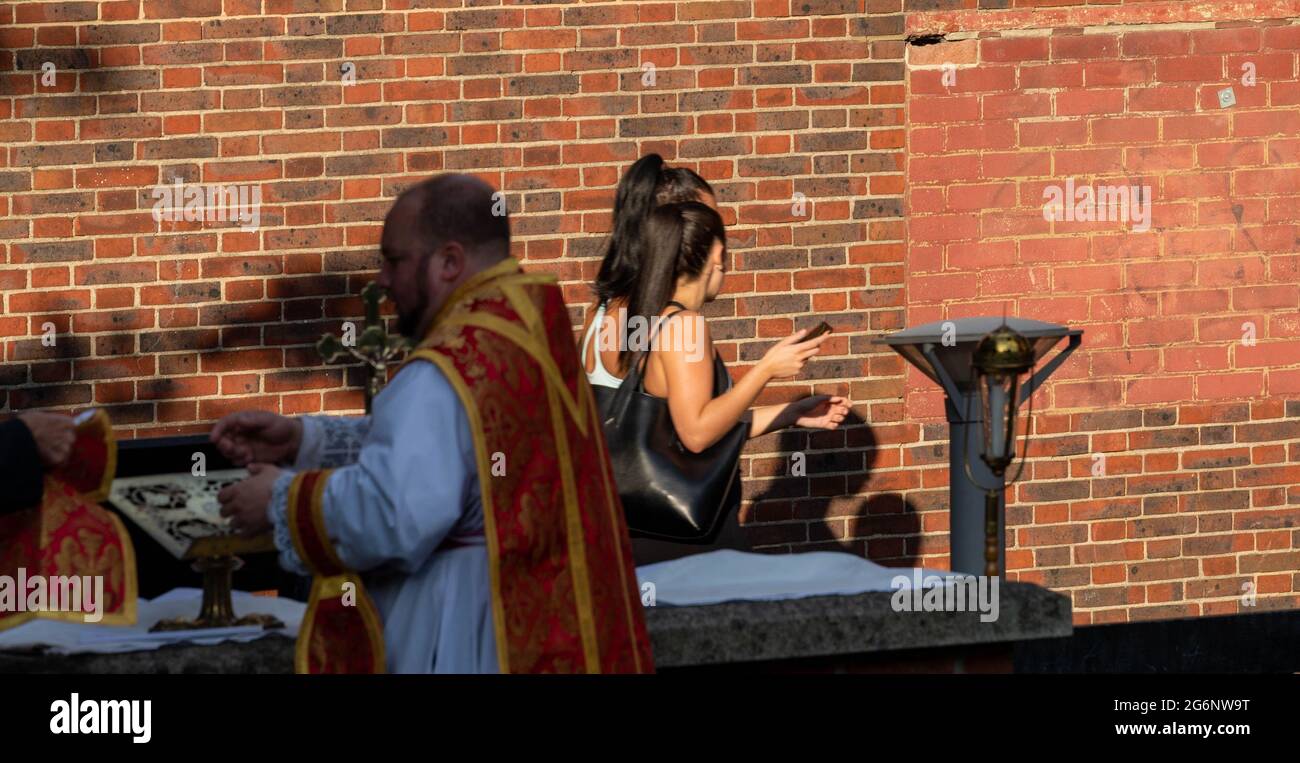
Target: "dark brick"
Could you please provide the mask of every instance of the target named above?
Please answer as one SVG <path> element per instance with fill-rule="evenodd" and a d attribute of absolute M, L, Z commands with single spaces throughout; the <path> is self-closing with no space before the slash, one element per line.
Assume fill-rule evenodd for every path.
<path fill-rule="evenodd" d="M 1131 429 L 1141 426 L 1142 412 L 1137 410 L 1126 410 L 1122 411 L 1104 411 L 1084 413 L 1079 415 L 1075 421 L 1075 429 L 1087 431 Z"/>
<path fill-rule="evenodd" d="M 505 79 L 505 96 L 530 96 L 564 94 L 573 94 L 579 92 L 580 82 L 578 75 L 564 74 L 537 75 L 513 77 Z"/>
<path fill-rule="evenodd" d="M 116 92 L 138 90 L 156 90 L 160 88 L 161 78 L 161 70 L 95 70 L 83 72 L 79 76 L 81 90 L 85 92 Z"/>
<path fill-rule="evenodd" d="M 67 166 L 93 163 L 94 147 L 89 144 L 54 144 L 52 145 L 20 146 L 14 149 L 12 154 L 14 166 Z"/>
<path fill-rule="evenodd" d="M 868 62 L 853 64 L 851 79 L 855 82 L 903 82 L 905 69 L 903 62 Z"/>
<path fill-rule="evenodd" d="M 55 336 L 55 346 L 45 346 L 40 339 L 21 340 L 13 343 L 11 359 L 16 360 L 49 360 L 58 359 L 81 358 L 90 356 L 92 346 L 89 337 L 72 336 L 64 334 Z"/>
<path fill-rule="evenodd" d="M 905 27 L 905 17 L 899 13 L 894 15 L 861 17 L 850 20 L 849 32 L 853 37 L 873 37 L 903 35 Z"/>
<path fill-rule="evenodd" d="M 431 126 L 389 128 L 382 131 L 382 147 L 387 148 L 435 147 L 449 145 L 451 141 L 449 133 L 445 128 Z"/>
<path fill-rule="evenodd" d="M 888 217 L 901 217 L 903 213 L 903 203 L 901 198 L 882 198 L 880 199 L 859 199 L 854 202 L 852 215 L 854 219 L 865 219 Z"/>
<path fill-rule="evenodd" d="M 372 13 L 370 14 L 361 14 L 334 16 L 327 19 L 327 32 L 331 35 L 365 35 L 389 32 L 402 32 L 402 16 L 390 13 Z"/>
<path fill-rule="evenodd" d="M 119 45 L 127 45 L 156 42 L 160 41 L 160 25 L 156 23 L 136 24 L 90 25 L 79 28 L 79 37 L 82 44 L 94 46 Z"/>
<path fill-rule="evenodd" d="M 11 409 L 18 410 L 37 408 L 59 408 L 87 404 L 92 400 L 91 386 L 87 384 L 53 386 L 47 385 L 28 388 L 14 389 L 9 392 L 9 402 Z"/>
<path fill-rule="evenodd" d="M 0 191 L 6 192 L 27 191 L 31 190 L 31 173 L 23 171 L 0 171 Z"/>
<path fill-rule="evenodd" d="M 773 66 L 749 67 L 742 70 L 739 79 L 739 85 L 758 86 L 789 84 L 806 84 L 812 81 L 811 67 L 807 65 L 777 65 Z"/>
<path fill-rule="evenodd" d="M 87 239 L 77 240 L 45 242 L 15 242 L 12 246 L 27 262 L 40 263 L 83 261 L 93 259 L 93 242 Z"/>
<path fill-rule="evenodd" d="M 447 75 L 455 77 L 462 76 L 481 76 L 497 74 L 510 74 L 520 71 L 522 65 L 520 56 L 515 54 L 483 54 L 479 55 L 467 55 L 449 58 L 447 66 Z"/>
<path fill-rule="evenodd" d="M 174 159 L 191 158 L 215 158 L 218 154 L 218 140 L 214 137 L 191 137 L 187 138 L 175 138 L 162 140 L 144 141 L 139 143 L 142 160 Z"/>
<path fill-rule="evenodd" d="M 46 62 L 53 63 L 57 71 L 90 69 L 93 65 L 91 57 L 86 50 L 81 48 L 63 49 L 47 48 L 49 49 L 38 49 L 20 50 L 15 52 L 15 70 L 41 71 L 43 66 Z"/>
<path fill-rule="evenodd" d="M 174 329 L 165 331 L 140 333 L 140 353 L 153 353 L 186 350 L 195 350 L 216 349 L 219 345 L 218 341 L 219 337 L 218 332 L 212 329 L 194 330 L 180 330 Z"/>

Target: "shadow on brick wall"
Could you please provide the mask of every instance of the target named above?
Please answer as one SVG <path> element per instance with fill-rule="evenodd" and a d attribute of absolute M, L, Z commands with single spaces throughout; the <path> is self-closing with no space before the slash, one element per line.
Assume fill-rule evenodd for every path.
<path fill-rule="evenodd" d="M 786 474 L 764 479 L 762 488 L 745 490 L 750 504 L 742 511 L 742 523 L 754 550 L 776 552 L 838 551 L 851 553 L 885 566 L 915 566 L 921 523 L 915 506 L 901 493 L 869 490 L 879 451 L 871 426 L 852 413 L 839 430 L 832 432 L 792 429 L 778 433 L 776 449 L 787 460 Z M 805 477 L 795 473 L 796 454 L 804 454 Z"/>

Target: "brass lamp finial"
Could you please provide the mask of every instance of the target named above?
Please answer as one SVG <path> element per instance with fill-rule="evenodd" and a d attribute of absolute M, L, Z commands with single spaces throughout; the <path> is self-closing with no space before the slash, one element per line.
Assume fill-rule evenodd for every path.
<path fill-rule="evenodd" d="M 982 338 L 977 345 L 973 354 L 973 364 L 984 373 L 992 373 L 997 371 L 1021 374 L 1031 369 L 1034 364 L 1033 348 L 1029 341 L 1004 323 Z"/>

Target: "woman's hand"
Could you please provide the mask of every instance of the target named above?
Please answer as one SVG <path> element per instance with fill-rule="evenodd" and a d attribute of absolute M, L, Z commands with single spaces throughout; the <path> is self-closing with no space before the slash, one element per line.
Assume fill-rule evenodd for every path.
<path fill-rule="evenodd" d="M 807 428 L 832 430 L 837 428 L 845 419 L 850 410 L 850 403 L 846 397 L 827 395 L 813 395 L 790 404 L 795 418 L 794 425 Z"/>
<path fill-rule="evenodd" d="M 810 341 L 801 341 L 810 329 L 804 329 L 784 339 L 772 346 L 758 363 L 758 367 L 771 379 L 779 379 L 793 377 L 801 371 L 807 361 L 818 353 L 820 346 L 831 334 L 827 333 Z"/>

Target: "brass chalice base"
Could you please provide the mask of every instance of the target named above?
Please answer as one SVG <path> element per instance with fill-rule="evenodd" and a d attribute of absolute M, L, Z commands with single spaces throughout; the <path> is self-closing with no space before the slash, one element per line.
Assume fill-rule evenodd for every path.
<path fill-rule="evenodd" d="M 203 594 L 200 612 L 196 619 L 178 618 L 160 621 L 150 628 L 149 632 L 157 632 L 241 626 L 259 625 L 266 629 L 285 628 L 284 623 L 274 616 L 265 614 L 251 614 L 235 618 L 231 593 L 232 573 L 243 565 L 242 560 L 232 554 L 197 558 L 192 568 L 203 575 Z"/>

